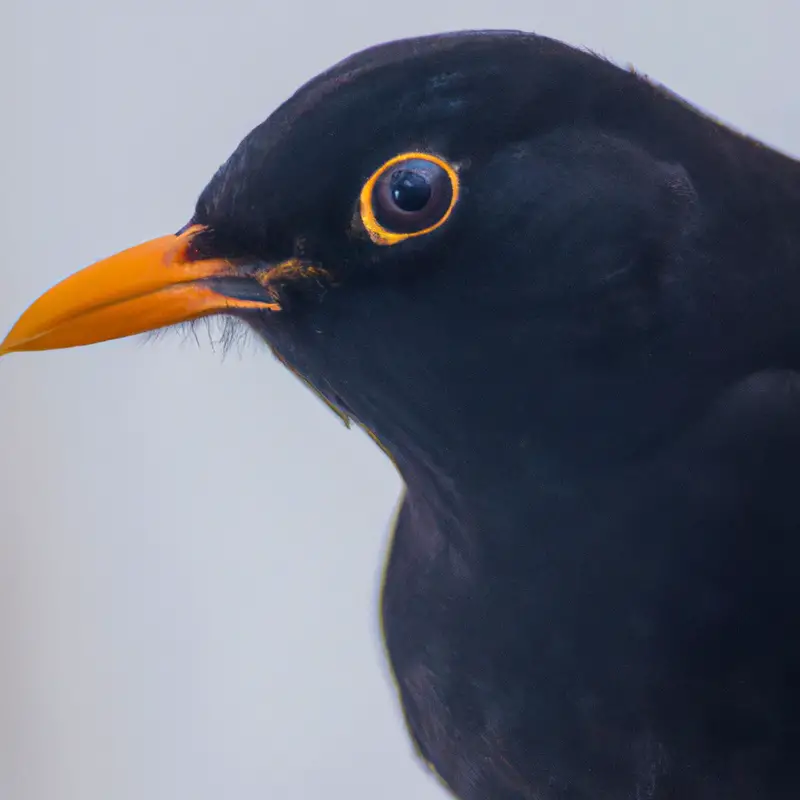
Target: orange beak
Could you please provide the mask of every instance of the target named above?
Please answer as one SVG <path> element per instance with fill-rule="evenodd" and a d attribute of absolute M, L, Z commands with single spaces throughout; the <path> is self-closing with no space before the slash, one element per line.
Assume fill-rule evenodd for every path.
<path fill-rule="evenodd" d="M 190 241 L 203 227 L 194 225 L 177 235 L 169 235 L 146 242 L 85 268 L 56 285 L 32 304 L 16 323 L 0 346 L 0 356 L 11 352 L 56 349 L 90 344 L 142 333 L 208 315 L 240 310 L 280 310 L 280 306 L 264 291 L 264 300 L 246 300 L 228 296 L 215 289 L 215 278 L 246 282 L 255 290 L 260 282 L 254 275 L 243 275 L 238 265 L 224 259 L 192 259 L 187 257 Z"/>

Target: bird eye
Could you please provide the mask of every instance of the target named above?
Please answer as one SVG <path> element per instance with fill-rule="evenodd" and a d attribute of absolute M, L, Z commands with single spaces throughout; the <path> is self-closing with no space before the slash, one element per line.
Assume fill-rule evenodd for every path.
<path fill-rule="evenodd" d="M 449 216 L 458 198 L 459 180 L 453 167 L 440 158 L 425 153 L 406 153 L 390 159 L 377 170 L 364 185 L 360 198 L 360 214 L 363 225 L 373 242 L 383 245 L 395 244 L 408 238 L 428 233 L 443 224 Z"/>

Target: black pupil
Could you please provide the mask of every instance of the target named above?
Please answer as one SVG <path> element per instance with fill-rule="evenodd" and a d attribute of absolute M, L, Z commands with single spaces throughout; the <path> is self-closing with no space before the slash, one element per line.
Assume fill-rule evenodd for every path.
<path fill-rule="evenodd" d="M 411 213 L 420 211 L 425 208 L 431 197 L 432 191 L 429 178 L 430 177 L 418 171 L 406 169 L 397 169 L 392 175 L 390 181 L 390 190 L 393 201 L 400 210 Z"/>

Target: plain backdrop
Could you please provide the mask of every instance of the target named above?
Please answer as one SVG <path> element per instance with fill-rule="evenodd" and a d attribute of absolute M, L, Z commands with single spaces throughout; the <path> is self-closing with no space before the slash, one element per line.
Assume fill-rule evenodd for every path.
<path fill-rule="evenodd" d="M 191 800 L 276 798 L 433 799 L 445 793 L 413 758 L 385 664 L 376 614 L 380 574 L 400 484 L 391 466 L 365 435 L 349 431 L 263 349 L 253 345 L 224 357 L 205 337 L 196 342 L 173 334 L 154 342 L 131 339 L 70 351 L 12 356 L 0 362 L 0 800 Z M 65 275 L 105 255 L 184 225 L 202 186 L 243 135 L 306 79 L 358 48 L 406 35 L 476 27 L 528 29 L 564 39 L 635 66 L 715 115 L 789 152 L 800 152 L 797 29 L 800 17 L 795 0 L 731 3 L 726 0 L 520 0 L 516 2 L 324 0 L 194 0 L 10 0 L 0 13 L 0 80 L 2 84 L 0 331 L 5 332 L 31 300 Z"/>

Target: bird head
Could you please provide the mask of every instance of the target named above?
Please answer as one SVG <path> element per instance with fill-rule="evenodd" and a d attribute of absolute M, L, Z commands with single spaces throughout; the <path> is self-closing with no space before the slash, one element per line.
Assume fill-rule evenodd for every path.
<path fill-rule="evenodd" d="M 189 221 L 179 232 L 134 247 L 74 274 L 35 301 L 9 333 L 0 353 L 70 347 L 136 334 L 216 314 L 238 318 L 267 341 L 278 357 L 337 409 L 364 425 L 400 463 L 449 461 L 479 472 L 485 459 L 523 456 L 569 468 L 628 455 L 672 431 L 742 356 L 727 336 L 733 328 L 711 302 L 724 251 L 742 251 L 735 230 L 711 248 L 716 230 L 734 227 L 740 185 L 757 186 L 761 168 L 747 166 L 753 145 L 632 72 L 547 38 L 514 32 L 468 32 L 392 42 L 354 55 L 307 83 L 247 136 L 204 188 Z"/>

